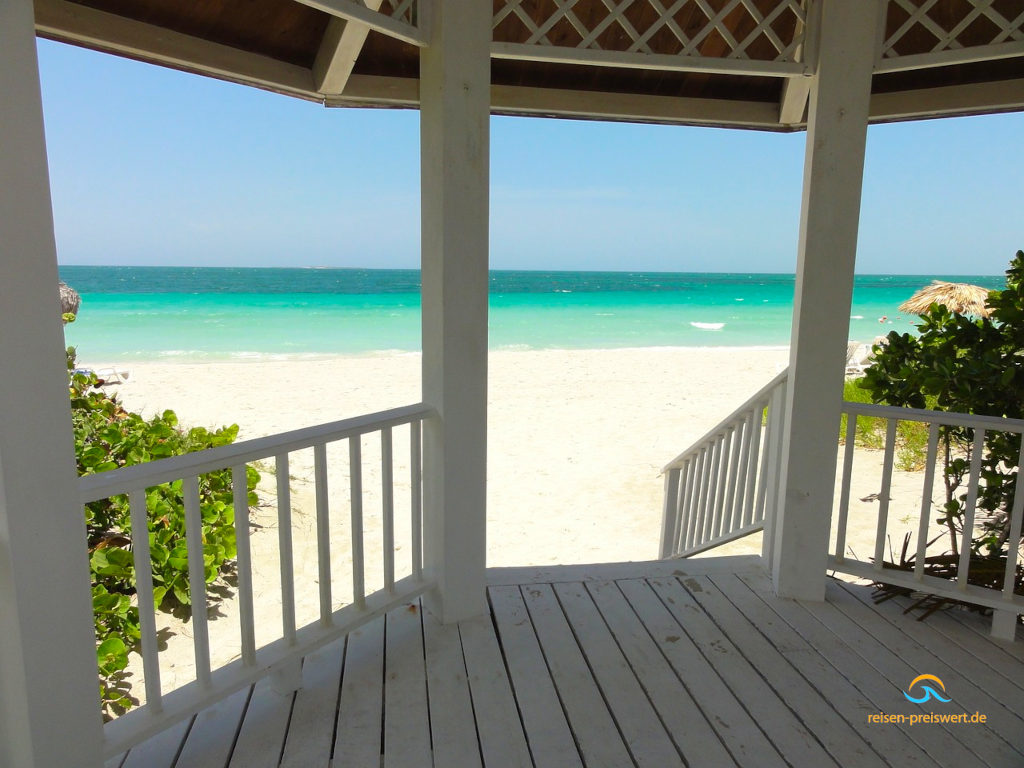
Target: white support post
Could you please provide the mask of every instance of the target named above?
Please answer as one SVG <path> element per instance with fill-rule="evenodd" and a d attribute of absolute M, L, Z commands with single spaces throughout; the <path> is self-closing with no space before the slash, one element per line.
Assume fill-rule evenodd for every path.
<path fill-rule="evenodd" d="M 823 0 L 816 74 L 812 79 L 809 106 L 786 423 L 783 436 L 781 477 L 774 544 L 773 579 L 778 595 L 811 600 L 824 600 L 826 562 L 838 447 L 837 435 L 842 399 L 843 365 L 851 304 L 871 81 L 880 12 L 877 0 L 852 3 L 841 0 Z"/>
<path fill-rule="evenodd" d="M 420 96 L 421 111 L 423 398 L 439 415 L 424 422 L 424 567 L 438 585 L 427 604 L 444 622 L 458 621 L 485 612 L 486 507 L 489 119 L 491 5 L 473 0 L 439 0 L 431 3 L 430 44 L 421 50 Z"/>
<path fill-rule="evenodd" d="M 0 359 L 17 365 L 0 378 L 0 764 L 8 768 L 98 767 L 102 765 L 102 732 L 83 511 L 79 503 L 57 286 L 58 281 L 34 26 L 32 0 L 6 0 L 0 4 L 0 200 L 0 354 Z"/>

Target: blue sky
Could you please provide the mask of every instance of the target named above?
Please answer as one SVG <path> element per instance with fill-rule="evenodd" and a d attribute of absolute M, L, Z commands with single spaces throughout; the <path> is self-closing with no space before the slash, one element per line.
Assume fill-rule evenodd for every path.
<path fill-rule="evenodd" d="M 328 110 L 318 105 L 46 41 L 38 42 L 59 260 L 67 264 L 418 267 L 419 208 L 418 113 L 410 110 Z M 498 269 L 601 269 L 790 272 L 794 271 L 805 135 L 695 128 L 498 117 L 492 119 L 491 264 Z M 857 268 L 860 273 L 1001 274 L 1015 250 L 1024 247 L 1023 114 L 1014 114 L 874 126 L 869 133 Z"/>

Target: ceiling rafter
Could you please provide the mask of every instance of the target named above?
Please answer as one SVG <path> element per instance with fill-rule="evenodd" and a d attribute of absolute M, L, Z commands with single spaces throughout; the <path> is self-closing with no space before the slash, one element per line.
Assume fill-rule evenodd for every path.
<path fill-rule="evenodd" d="M 312 69 L 316 90 L 326 95 L 342 94 L 371 27 L 361 22 L 332 17 L 324 36 Z M 380 7 L 383 0 L 366 0 L 367 8 L 376 12 Z"/>

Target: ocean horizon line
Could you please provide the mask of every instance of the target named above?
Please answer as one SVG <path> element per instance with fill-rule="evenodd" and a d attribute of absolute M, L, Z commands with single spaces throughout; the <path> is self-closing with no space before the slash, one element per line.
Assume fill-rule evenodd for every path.
<path fill-rule="evenodd" d="M 282 270 L 325 271 L 422 272 L 421 266 L 391 267 L 347 265 L 228 265 L 190 264 L 99 264 L 80 262 L 58 262 L 58 269 L 69 268 L 155 270 Z M 705 270 L 611 268 L 591 269 L 518 267 L 489 267 L 489 273 L 578 274 L 694 275 L 725 276 L 751 276 L 796 277 L 794 271 L 752 270 L 713 271 Z M 974 273 L 864 272 L 856 271 L 854 276 L 863 278 L 880 277 L 918 278 L 929 279 L 976 278 L 1003 278 L 1005 273 Z"/>

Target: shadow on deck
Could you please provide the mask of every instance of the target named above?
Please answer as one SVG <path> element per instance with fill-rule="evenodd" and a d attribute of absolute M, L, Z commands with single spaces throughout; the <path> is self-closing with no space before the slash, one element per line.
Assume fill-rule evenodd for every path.
<path fill-rule="evenodd" d="M 988 638 L 986 623 L 958 610 L 932 616 L 923 623 L 903 614 L 899 599 L 874 607 L 868 588 L 830 580 L 825 604 L 802 603 L 775 598 L 759 557 L 738 557 L 644 563 L 489 570 L 490 616 L 443 627 L 417 603 L 388 614 L 303 660 L 304 688 L 290 695 L 277 694 L 267 678 L 106 764 L 123 768 L 259 768 L 277 766 L 552 766 L 859 766 L 1021 766 L 1024 756 L 1024 648 Z M 949 702 L 910 703 L 903 694 L 916 676 L 928 673 L 942 679 Z M 985 715 L 986 723 L 877 723 L 868 719 L 882 712 L 893 715 Z"/>

